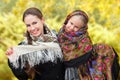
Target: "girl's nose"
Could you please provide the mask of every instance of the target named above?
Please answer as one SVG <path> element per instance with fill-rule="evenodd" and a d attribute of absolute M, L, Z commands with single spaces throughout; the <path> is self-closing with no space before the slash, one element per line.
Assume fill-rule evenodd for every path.
<path fill-rule="evenodd" d="M 73 31 L 74 30 L 74 26 L 70 26 L 70 30 Z"/>

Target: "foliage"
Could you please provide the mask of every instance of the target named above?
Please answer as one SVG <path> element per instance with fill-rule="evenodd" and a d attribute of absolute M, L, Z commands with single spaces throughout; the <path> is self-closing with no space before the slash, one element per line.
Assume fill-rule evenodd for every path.
<path fill-rule="evenodd" d="M 120 57 L 120 46 L 119 42 L 120 38 L 120 15 L 120 0 L 78 0 L 3 0 L 1 1 L 0 2 L 0 44 L 0 80 L 13 80 L 17 79 L 15 78 L 10 70 L 7 65 L 7 57 L 5 56 L 5 52 L 8 47 L 17 45 L 20 41 L 24 39 L 23 35 L 26 29 L 26 28 L 23 22 L 22 21 L 22 15 L 25 9 L 26 9 L 29 7 L 36 7 L 40 9 L 43 13 L 47 24 L 52 29 L 56 29 L 54 30 L 58 31 L 62 25 L 64 21 L 66 16 L 72 11 L 76 9 L 81 9 L 85 11 L 89 16 L 89 21 L 88 30 L 93 43 L 105 43 L 110 45 L 114 47 Z"/>
<path fill-rule="evenodd" d="M 0 9 L 1 14 L 3 12 L 8 12 L 12 10 L 12 6 L 13 8 L 16 2 L 17 1 L 19 0 L 0 0 L 0 6 L 1 4 Z"/>

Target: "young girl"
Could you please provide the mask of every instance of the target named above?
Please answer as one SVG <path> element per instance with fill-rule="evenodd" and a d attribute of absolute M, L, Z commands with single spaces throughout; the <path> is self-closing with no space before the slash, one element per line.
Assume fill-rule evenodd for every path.
<path fill-rule="evenodd" d="M 115 52 L 112 47 L 104 44 L 95 44 L 93 45 L 91 40 L 87 31 L 88 25 L 88 17 L 86 13 L 84 11 L 80 10 L 76 10 L 69 14 L 65 20 L 63 27 L 60 30 L 58 34 L 58 40 L 60 44 L 61 48 L 63 52 L 64 58 L 64 63 L 66 68 L 65 71 L 65 80 L 117 80 L 117 78 L 119 70 L 118 57 L 116 53 Z"/>
<path fill-rule="evenodd" d="M 9 66 L 16 77 L 20 80 L 26 80 L 30 79 L 35 80 L 64 80 L 64 67 L 62 63 L 63 56 L 62 55 L 61 49 L 58 43 L 57 39 L 56 34 L 53 33 L 47 26 L 44 21 L 43 16 L 40 10 L 36 8 L 32 7 L 33 8 L 29 8 L 24 12 L 23 17 L 23 21 L 25 24 L 27 28 L 25 40 L 21 42 L 19 46 L 13 47 L 8 49 L 6 53 L 8 57 L 9 61 Z"/>

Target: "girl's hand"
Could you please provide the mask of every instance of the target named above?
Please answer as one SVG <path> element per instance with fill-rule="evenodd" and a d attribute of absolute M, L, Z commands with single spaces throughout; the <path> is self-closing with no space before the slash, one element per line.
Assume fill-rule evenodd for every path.
<path fill-rule="evenodd" d="M 12 54 L 13 54 L 13 48 L 11 47 L 12 48 L 8 48 L 7 52 L 6 50 L 6 55 L 8 56 Z"/>

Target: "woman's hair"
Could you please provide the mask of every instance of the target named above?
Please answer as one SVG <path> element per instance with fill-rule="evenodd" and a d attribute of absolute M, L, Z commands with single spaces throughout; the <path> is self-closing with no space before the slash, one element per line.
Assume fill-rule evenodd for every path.
<path fill-rule="evenodd" d="M 26 10 L 25 11 L 23 14 L 23 23 L 25 18 L 27 15 L 32 15 L 36 16 L 40 19 L 44 18 L 43 17 L 43 16 L 42 12 L 38 9 L 34 7 L 30 7 L 32 8 L 29 8 Z M 27 31 L 26 30 L 25 36 L 27 37 L 28 43 L 28 44 L 32 44 L 32 38 L 30 37 L 30 33 Z M 44 33 L 45 34 L 46 34 L 45 25 L 43 25 Z"/>
<path fill-rule="evenodd" d="M 29 8 L 26 10 L 25 11 L 23 14 L 23 20 L 24 22 L 24 18 L 28 15 L 30 14 L 33 15 L 37 16 L 39 19 L 42 19 L 43 16 L 41 11 L 38 9 L 34 7 L 30 7 L 32 8 Z"/>
<path fill-rule="evenodd" d="M 84 27 L 87 27 L 87 24 L 89 20 L 88 16 L 84 11 L 80 10 L 76 10 L 72 12 L 66 17 L 64 24 L 66 25 L 71 17 L 73 16 L 77 16 L 77 15 L 81 16 L 81 18 L 84 23 Z"/>
<path fill-rule="evenodd" d="M 23 14 L 23 23 L 25 18 L 27 15 L 32 15 L 36 16 L 40 19 L 42 20 L 43 16 L 42 12 L 38 9 L 34 7 L 30 7 L 32 8 L 29 8 L 26 10 L 25 11 Z M 26 62 L 26 67 L 25 71 L 28 75 L 29 78 L 33 79 L 35 76 L 35 69 L 34 68 L 30 68 L 29 64 L 27 63 Z M 26 30 L 25 36 L 27 37 L 28 43 L 28 44 L 32 45 L 32 39 L 29 32 L 27 31 Z M 45 26 L 46 25 L 43 25 L 44 33 L 46 33 Z"/>

